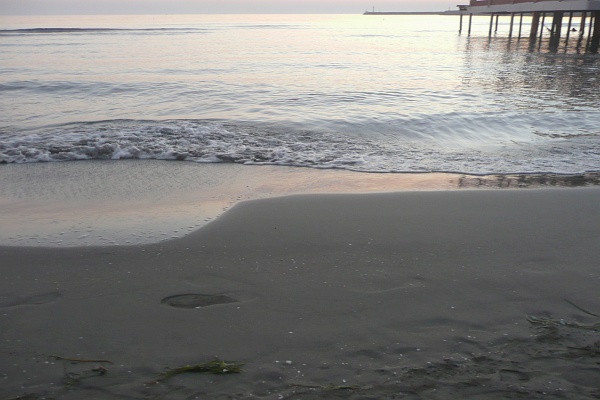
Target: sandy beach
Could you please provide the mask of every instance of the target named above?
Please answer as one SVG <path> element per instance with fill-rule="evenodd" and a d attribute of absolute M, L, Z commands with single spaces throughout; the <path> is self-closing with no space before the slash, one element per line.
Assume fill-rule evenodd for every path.
<path fill-rule="evenodd" d="M 492 35 L 489 15 L 474 19 L 462 30 L 462 17 L 427 14 L 364 17 L 362 8 L 386 6 L 351 2 L 261 1 L 0 0 L 0 313 L 0 400 L 297 400 L 322 399 L 379 400 L 600 399 L 600 58 L 585 47 L 600 29 L 590 1 L 548 1 L 534 7 L 562 5 L 538 25 L 537 16 L 523 15 L 513 33 L 513 15 L 495 13 L 496 29 Z M 401 0 L 394 7 L 455 9 L 455 4 Z M 539 29 L 539 41 L 526 40 Z"/>
<path fill-rule="evenodd" d="M 600 315 L 598 252 L 600 241 L 600 187 L 511 190 L 406 191 L 393 193 L 296 195 L 240 202 L 214 221 L 189 235 L 155 244 L 103 247 L 0 247 L 0 397 L 4 399 L 286 399 L 350 398 L 355 399 L 448 399 L 452 398 L 503 399 L 591 399 L 600 397 L 600 336 L 597 329 Z M 241 373 L 217 374 L 188 372 L 165 378 L 160 375 L 165 370 L 217 360 L 243 364 Z"/>

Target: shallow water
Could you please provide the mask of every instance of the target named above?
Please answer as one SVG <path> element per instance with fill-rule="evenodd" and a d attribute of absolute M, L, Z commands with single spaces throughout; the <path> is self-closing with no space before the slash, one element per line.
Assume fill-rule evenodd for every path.
<path fill-rule="evenodd" d="M 97 161 L 71 163 L 14 164 L 2 166 L 0 177 L 0 245 L 23 246 L 53 246 L 134 245 L 166 241 L 184 236 L 207 224 L 239 201 L 305 193 L 346 192 L 373 192 L 407 190 L 453 189 L 460 186 L 459 178 L 443 174 L 374 174 L 367 179 L 361 174 L 338 170 L 325 171 L 303 168 L 265 166 L 258 168 L 249 168 L 235 164 L 202 164 L 171 162 L 153 160 Z"/>
<path fill-rule="evenodd" d="M 458 17 L 440 16 L 284 15 L 172 15 L 168 16 L 1 17 L 0 44 L 0 162 L 24 162 L 99 159 L 159 159 L 332 168 L 374 172 L 458 172 L 474 174 L 538 172 L 575 173 L 600 170 L 600 83 L 598 79 L 600 56 L 583 53 L 574 38 L 552 53 L 543 42 L 539 48 L 531 48 L 526 39 L 507 39 L 508 19 L 501 22 L 498 34 L 490 40 L 487 36 L 487 18 L 475 18 L 472 36 L 458 35 Z"/>

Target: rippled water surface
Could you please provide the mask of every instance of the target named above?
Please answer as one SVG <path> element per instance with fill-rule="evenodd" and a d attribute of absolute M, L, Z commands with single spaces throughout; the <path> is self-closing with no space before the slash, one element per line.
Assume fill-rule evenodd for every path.
<path fill-rule="evenodd" d="M 476 19 L 472 36 L 458 35 L 458 16 L 271 15 L 190 15 L 186 16 L 0 17 L 0 163 L 116 158 L 146 158 L 338 168 L 375 172 L 449 171 L 478 174 L 493 173 L 546 172 L 571 173 L 600 170 L 600 56 L 582 53 L 575 37 L 551 53 L 544 42 L 533 48 L 525 38 L 507 40 L 507 19 L 493 38 L 487 38 L 487 18 Z"/>

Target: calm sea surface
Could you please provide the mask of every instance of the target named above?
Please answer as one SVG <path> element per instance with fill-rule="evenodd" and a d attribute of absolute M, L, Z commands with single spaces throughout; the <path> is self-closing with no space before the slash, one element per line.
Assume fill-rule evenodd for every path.
<path fill-rule="evenodd" d="M 527 40 L 507 39 L 508 20 L 501 22 L 497 37 L 487 38 L 488 18 L 475 18 L 472 37 L 458 34 L 458 16 L 267 15 L 168 15 L 164 16 L 0 17 L 0 163 L 101 159 L 170 159 L 203 162 L 226 162 L 334 168 L 374 172 L 413 172 L 440 171 L 478 174 L 532 172 L 574 173 L 600 170 L 600 56 L 585 54 L 577 48 L 576 37 L 552 53 L 544 43 L 531 49 Z"/>

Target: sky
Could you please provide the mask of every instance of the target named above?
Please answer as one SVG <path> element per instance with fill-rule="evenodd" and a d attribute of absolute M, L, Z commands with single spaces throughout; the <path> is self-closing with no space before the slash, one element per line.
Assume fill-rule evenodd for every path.
<path fill-rule="evenodd" d="M 102 14 L 175 14 L 198 13 L 348 13 L 353 14 L 361 13 L 366 10 L 385 11 L 444 11 L 450 9 L 455 9 L 460 0 L 326 0 L 319 1 L 315 0 L 0 0 L 0 15 L 29 15 Z"/>

